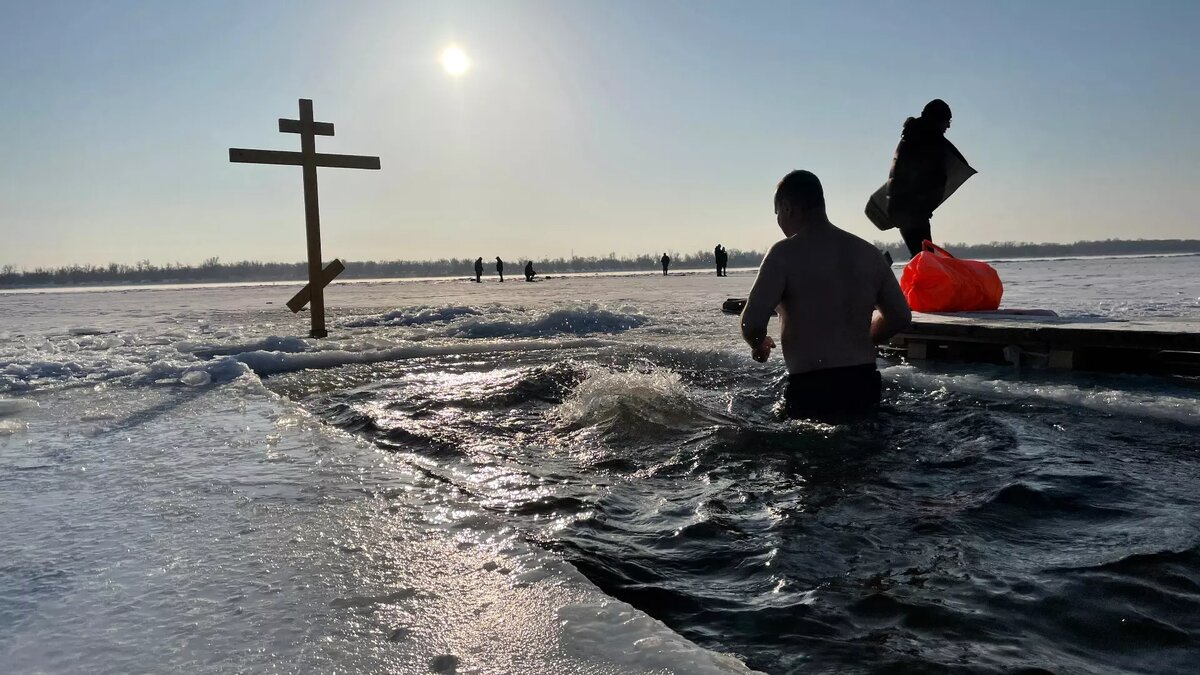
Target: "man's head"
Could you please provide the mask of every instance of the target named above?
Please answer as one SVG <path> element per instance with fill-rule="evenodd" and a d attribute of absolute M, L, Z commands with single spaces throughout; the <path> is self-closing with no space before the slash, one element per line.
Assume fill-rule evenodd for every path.
<path fill-rule="evenodd" d="M 944 131 L 950 127 L 952 116 L 950 107 L 942 99 L 934 99 L 925 105 L 921 114 L 921 118 L 928 120 L 940 126 Z"/>
<path fill-rule="evenodd" d="M 794 234 L 802 227 L 810 223 L 827 221 L 822 184 L 814 173 L 803 170 L 789 172 L 778 184 L 774 201 L 778 225 L 788 237 Z"/>

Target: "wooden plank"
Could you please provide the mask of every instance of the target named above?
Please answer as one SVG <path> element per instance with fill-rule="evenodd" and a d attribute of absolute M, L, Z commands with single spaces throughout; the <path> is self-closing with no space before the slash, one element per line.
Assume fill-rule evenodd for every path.
<path fill-rule="evenodd" d="M 963 315 L 920 315 L 914 317 L 914 322 L 899 335 L 904 337 L 1004 344 L 1036 344 L 1065 348 L 1112 348 L 1200 352 L 1200 325 L 1192 323 L 1143 320 L 1072 319 L 1041 317 L 1007 317 L 1003 318 Z"/>
<path fill-rule="evenodd" d="M 230 162 L 302 166 L 304 156 L 302 152 L 230 148 L 229 152 Z M 317 153 L 312 153 L 317 167 L 369 169 L 379 170 L 381 166 L 379 157 Z"/>
<path fill-rule="evenodd" d="M 318 280 L 321 287 L 327 286 L 337 276 L 345 270 L 344 264 L 339 260 L 335 259 L 323 269 Z M 310 284 L 306 284 L 298 293 L 286 303 L 289 309 L 295 313 L 299 312 L 311 300 L 311 289 Z"/>
<path fill-rule="evenodd" d="M 303 164 L 303 154 L 299 152 L 233 148 L 229 148 L 229 155 L 230 161 L 236 163 L 250 163 L 299 166 Z"/>
<path fill-rule="evenodd" d="M 316 166 L 322 167 L 345 168 L 368 169 L 380 170 L 381 166 L 379 157 L 352 155 L 345 155 L 318 153 L 313 153 L 316 160 Z"/>
<path fill-rule="evenodd" d="M 314 158 L 315 152 L 315 136 L 310 134 L 300 134 L 301 151 L 306 161 L 302 167 L 308 265 L 308 289 L 310 297 L 310 317 L 311 325 L 310 336 L 314 338 L 323 338 L 327 336 L 324 315 L 324 285 L 321 281 L 321 249 L 317 173 Z M 313 103 L 311 99 L 299 99 L 299 118 L 303 125 L 310 126 L 314 122 Z"/>
<path fill-rule="evenodd" d="M 298 134 L 303 133 L 303 125 L 301 121 L 292 119 L 279 118 L 279 131 L 283 133 L 294 133 Z M 312 125 L 314 135 L 329 136 L 335 136 L 333 123 L 323 122 L 313 122 Z"/>

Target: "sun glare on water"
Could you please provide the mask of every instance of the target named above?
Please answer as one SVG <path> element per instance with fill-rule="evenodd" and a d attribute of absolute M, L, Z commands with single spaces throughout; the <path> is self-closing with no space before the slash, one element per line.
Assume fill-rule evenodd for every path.
<path fill-rule="evenodd" d="M 467 55 L 458 47 L 453 45 L 446 48 L 443 52 L 441 58 L 441 62 L 444 69 L 448 74 L 454 77 L 458 77 L 463 75 L 469 70 L 471 63 Z"/>

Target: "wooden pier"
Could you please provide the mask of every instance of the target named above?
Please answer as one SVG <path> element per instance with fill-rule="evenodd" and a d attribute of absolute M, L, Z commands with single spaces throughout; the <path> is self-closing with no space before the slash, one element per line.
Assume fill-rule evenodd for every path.
<path fill-rule="evenodd" d="M 1200 375 L 1200 323 L 1174 320 L 1091 318 L 1065 318 L 1042 312 L 1006 312 L 1001 311 L 945 314 L 914 314 L 912 325 L 892 340 L 884 351 L 901 354 L 912 360 L 939 359 L 1095 371 Z"/>
<path fill-rule="evenodd" d="M 1200 322 L 1179 320 L 1125 319 L 1098 317 L 1061 317 L 1047 310 L 1001 310 L 993 312 L 970 312 L 935 314 L 914 313 L 912 324 L 879 350 L 883 355 L 902 356 L 912 360 L 943 360 L 1029 366 L 1065 370 L 1189 375 L 1200 376 Z M 745 306 L 745 298 L 730 298 L 722 304 L 722 312 L 738 315 Z"/>

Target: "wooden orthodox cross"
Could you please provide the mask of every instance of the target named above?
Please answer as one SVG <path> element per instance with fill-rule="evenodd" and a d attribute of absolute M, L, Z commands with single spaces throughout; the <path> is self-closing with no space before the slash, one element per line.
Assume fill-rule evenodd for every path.
<path fill-rule="evenodd" d="M 315 153 L 315 135 L 334 136 L 334 126 L 331 122 L 314 122 L 312 99 L 299 99 L 300 120 L 279 118 L 279 132 L 300 134 L 301 152 L 229 148 L 230 162 L 302 166 L 307 239 L 308 267 L 308 284 L 286 304 L 294 313 L 299 312 L 305 304 L 311 303 L 311 337 L 318 338 L 326 337 L 323 288 L 345 269 L 337 258 L 322 270 L 317 180 L 316 167 L 380 169 L 379 157 Z"/>

